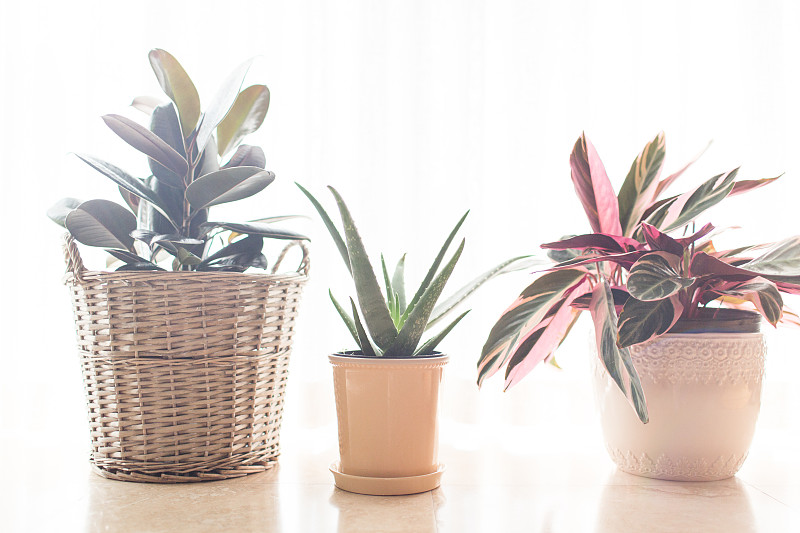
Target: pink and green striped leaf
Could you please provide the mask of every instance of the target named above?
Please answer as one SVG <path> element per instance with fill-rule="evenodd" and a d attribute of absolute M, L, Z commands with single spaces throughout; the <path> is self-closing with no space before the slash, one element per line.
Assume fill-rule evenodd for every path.
<path fill-rule="evenodd" d="M 767 185 L 779 179 L 784 174 L 782 174 L 774 178 L 768 178 L 756 180 L 742 180 L 735 183 L 730 195 L 732 196 L 744 193 Z"/>
<path fill-rule="evenodd" d="M 606 370 L 633 407 L 642 423 L 648 423 L 649 417 L 644 394 L 638 374 L 633 364 L 629 349 L 625 347 L 619 347 L 616 342 L 617 330 L 617 318 L 610 286 L 604 278 L 593 290 L 590 311 L 594 323 L 598 355 Z"/>
<path fill-rule="evenodd" d="M 567 291 L 579 285 L 586 275 L 583 271 L 573 269 L 556 271 L 544 274 L 523 291 L 520 295 L 500 317 L 493 327 L 483 347 L 478 364 L 478 385 L 480 386 L 485 379 L 491 376 L 506 364 L 516 340 L 533 329 L 537 324 L 543 320 L 548 310 L 565 295 Z"/>
<path fill-rule="evenodd" d="M 709 141 L 705 148 L 696 155 L 692 160 L 679 170 L 666 178 L 660 181 L 657 187 L 654 198 L 657 198 L 693 164 L 704 154 L 711 145 L 711 141 Z"/>
<path fill-rule="evenodd" d="M 648 217 L 647 222 L 666 233 L 684 226 L 690 223 L 698 216 L 724 199 L 732 191 L 738 168 L 726 173 L 715 176 L 698 187 L 688 192 L 670 199 L 662 205 Z"/>
<path fill-rule="evenodd" d="M 575 298 L 582 293 L 590 286 L 588 280 L 584 280 L 563 298 L 551 307 L 547 314 L 553 314 L 526 335 L 520 338 L 511 350 L 512 354 L 507 365 L 505 386 L 506 390 L 519 381 L 526 375 L 538 364 L 543 361 L 558 347 L 574 321 L 581 311 L 571 306 Z"/>
<path fill-rule="evenodd" d="M 643 222 L 641 226 L 644 237 L 651 250 L 656 251 L 665 251 L 678 256 L 682 256 L 685 248 L 676 240 L 662 232 L 653 226 Z"/>
<path fill-rule="evenodd" d="M 627 289 L 634 298 L 644 301 L 662 300 L 693 284 L 695 278 L 688 278 L 681 276 L 679 272 L 680 268 L 681 256 L 662 251 L 645 254 L 632 266 L 627 282 Z"/>
<path fill-rule="evenodd" d="M 666 299 L 651 301 L 644 301 L 631 297 L 625 304 L 619 318 L 619 327 L 617 337 L 617 343 L 622 349 L 635 344 L 639 344 L 667 333 L 681 316 L 684 307 L 677 295 L 673 295 Z"/>
<path fill-rule="evenodd" d="M 663 166 L 665 154 L 665 137 L 662 131 L 652 141 L 648 143 L 632 164 L 628 174 L 618 194 L 619 219 L 622 229 L 622 234 L 628 236 L 632 235 L 638 224 L 643 213 L 656 197 L 656 192 L 659 182 L 659 177 Z"/>
<path fill-rule="evenodd" d="M 619 218 L 619 209 L 617 199 L 602 162 L 590 141 L 582 134 L 575 144 L 573 151 L 570 157 L 571 175 L 576 192 L 582 204 L 594 232 L 618 235 L 622 234 Z"/>
<path fill-rule="evenodd" d="M 709 290 L 722 295 L 737 297 L 751 302 L 767 321 L 774 326 L 779 322 L 782 316 L 783 300 L 776 285 L 765 278 L 759 277 L 743 282 L 724 282 Z"/>
<path fill-rule="evenodd" d="M 618 253 L 626 252 L 642 248 L 641 243 L 634 239 L 617 235 L 612 235 L 600 233 L 587 234 L 575 236 L 555 242 L 547 243 L 541 245 L 542 249 L 563 250 L 572 249 L 576 250 L 595 249 Z"/>

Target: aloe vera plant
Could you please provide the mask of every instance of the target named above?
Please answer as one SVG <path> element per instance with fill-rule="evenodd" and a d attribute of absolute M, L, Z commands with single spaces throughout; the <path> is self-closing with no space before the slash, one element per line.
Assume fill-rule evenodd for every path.
<path fill-rule="evenodd" d="M 663 197 L 663 193 L 689 168 L 696 159 L 666 178 L 660 178 L 665 158 L 665 139 L 661 132 L 636 158 L 616 196 L 596 150 L 584 134 L 577 140 L 570 158 L 572 181 L 594 233 L 569 236 L 542 246 L 555 263 L 522 292 L 494 325 L 482 350 L 478 365 L 478 385 L 505 366 L 506 389 L 516 384 L 540 362 L 550 359 L 582 312 L 588 310 L 594 322 L 598 355 L 606 370 L 631 403 L 642 422 L 648 422 L 646 400 L 628 348 L 668 333 L 682 317 L 694 318 L 704 306 L 758 310 L 770 324 L 799 324 L 797 315 L 784 304 L 780 292 L 800 294 L 800 236 L 771 245 L 751 245 L 732 250 L 717 250 L 713 244 L 714 228 L 710 223 L 695 231 L 695 219 L 727 197 L 750 191 L 774 182 L 777 178 L 736 181 L 737 169 L 715 176 L 683 194 Z"/>
<path fill-rule="evenodd" d="M 266 267 L 266 259 L 262 251 L 264 239 L 305 240 L 305 236 L 272 225 L 293 216 L 269 217 L 245 223 L 208 221 L 209 207 L 250 197 L 274 182 L 275 174 L 265 170 L 266 159 L 262 148 L 242 143 L 243 138 L 261 127 L 268 109 L 271 94 L 265 85 L 241 86 L 253 60 L 240 64 L 224 82 L 205 112 L 201 112 L 200 98 L 194 84 L 178 61 L 166 51 L 154 48 L 149 54 L 149 61 L 160 85 L 169 100 L 165 102 L 149 97 L 137 97 L 131 105 L 150 116 L 150 129 L 124 116 L 111 114 L 102 117 L 107 126 L 124 141 L 148 158 L 150 174 L 142 178 L 134 176 L 112 164 L 90 155 L 76 154 L 79 159 L 114 182 L 118 187 L 126 206 L 106 200 L 81 201 L 70 198 L 62 199 L 48 210 L 48 217 L 67 229 L 76 240 L 86 245 L 105 248 L 114 257 L 124 263 L 118 270 L 165 270 L 158 264 L 161 257 L 171 258 L 172 270 L 243 271 L 250 267 Z M 228 233 L 227 245 L 213 249 L 214 236 Z"/>
<path fill-rule="evenodd" d="M 349 209 L 339 193 L 332 187 L 328 187 L 335 199 L 342 221 L 344 237 L 320 203 L 308 190 L 297 184 L 316 209 L 334 241 L 343 260 L 354 281 L 357 297 L 343 307 L 329 290 L 332 302 L 358 347 L 361 355 L 394 358 L 433 354 L 438 345 L 470 311 L 463 312 L 424 342 L 422 338 L 427 330 L 444 320 L 456 307 L 489 280 L 502 274 L 532 267 L 536 263 L 527 256 L 515 257 L 499 264 L 478 276 L 441 303 L 437 304 L 445 286 L 461 255 L 465 242 L 463 238 L 456 250 L 446 262 L 445 257 L 468 213 L 463 215 L 448 236 L 422 282 L 411 298 L 407 298 L 405 280 L 406 255 L 402 255 L 391 274 L 381 254 L 381 275 L 376 275 Z M 379 282 L 380 277 L 383 282 L 383 288 Z"/>

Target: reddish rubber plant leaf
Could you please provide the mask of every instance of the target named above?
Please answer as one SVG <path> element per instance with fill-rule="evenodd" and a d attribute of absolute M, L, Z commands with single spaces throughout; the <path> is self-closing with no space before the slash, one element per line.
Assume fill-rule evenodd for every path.
<path fill-rule="evenodd" d="M 603 233 L 617 235 L 623 235 L 620 223 L 618 202 L 615 194 L 602 162 L 594 147 L 583 133 L 576 142 L 572 153 L 570 157 L 571 175 L 576 192 L 583 206 L 592 228 L 595 233 Z"/>

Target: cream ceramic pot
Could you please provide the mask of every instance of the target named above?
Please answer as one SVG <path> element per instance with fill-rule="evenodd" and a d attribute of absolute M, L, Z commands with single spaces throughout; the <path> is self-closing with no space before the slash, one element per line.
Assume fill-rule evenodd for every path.
<path fill-rule="evenodd" d="M 440 470 L 438 459 L 438 430 L 439 390 L 444 367 L 448 360 L 446 355 L 400 359 L 365 357 L 338 354 L 329 356 L 333 369 L 335 395 L 339 430 L 340 472 L 349 476 L 373 478 L 404 478 L 430 475 Z"/>
<path fill-rule="evenodd" d="M 625 398 L 610 378 L 597 357 L 593 357 L 595 391 L 608 452 L 621 470 L 637 475 L 661 479 L 694 481 L 715 480 L 731 477 L 739 470 L 748 453 L 760 407 L 766 345 L 760 332 L 746 333 L 684 333 L 668 334 L 647 343 L 631 347 L 631 357 L 640 377 L 649 412 L 649 424 L 642 424 Z"/>

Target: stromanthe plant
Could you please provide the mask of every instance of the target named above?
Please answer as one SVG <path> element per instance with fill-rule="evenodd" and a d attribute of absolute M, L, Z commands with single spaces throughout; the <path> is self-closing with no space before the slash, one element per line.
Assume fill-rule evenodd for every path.
<path fill-rule="evenodd" d="M 250 267 L 266 268 L 266 259 L 262 252 L 264 239 L 305 240 L 306 236 L 271 225 L 292 216 L 269 217 L 245 223 L 208 221 L 209 207 L 250 197 L 274 182 L 275 174 L 265 170 L 266 159 L 262 148 L 241 143 L 245 136 L 257 130 L 263 123 L 269 106 L 270 94 L 266 85 L 241 86 L 253 60 L 240 64 L 228 77 L 204 112 L 194 84 L 178 61 L 166 51 L 154 48 L 149 54 L 149 61 L 168 102 L 149 97 L 134 98 L 132 106 L 151 116 L 149 129 L 124 116 L 111 114 L 102 117 L 107 126 L 124 141 L 147 157 L 150 174 L 142 178 L 136 177 L 114 165 L 91 155 L 76 154 L 78 158 L 117 184 L 125 205 L 101 199 L 82 201 L 71 198 L 62 199 L 48 210 L 48 217 L 66 228 L 77 241 L 86 245 L 104 248 L 124 264 L 116 270 L 165 270 L 158 264 L 161 257 L 171 259 L 172 270 L 221 271 L 243 271 Z M 229 237 L 214 249 L 215 236 L 226 233 Z"/>
<path fill-rule="evenodd" d="M 329 292 L 333 304 L 363 356 L 398 358 L 433 354 L 439 344 L 470 311 L 465 311 L 422 343 L 425 332 L 441 322 L 482 285 L 491 279 L 502 274 L 529 268 L 538 263 L 527 256 L 516 257 L 503 262 L 483 273 L 437 305 L 439 299 L 461 255 L 465 242 L 463 238 L 457 249 L 446 262 L 445 257 L 468 213 L 463 215 L 449 234 L 423 280 L 411 298 L 407 299 L 405 280 L 406 254 L 401 257 L 391 274 L 381 254 L 381 276 L 376 275 L 350 211 L 341 196 L 333 187 L 327 187 L 334 197 L 341 217 L 344 237 L 320 203 L 307 189 L 297 184 L 314 206 L 331 236 L 354 282 L 357 297 L 349 299 L 349 311 Z M 383 282 L 383 289 L 378 280 L 379 276 Z"/>
<path fill-rule="evenodd" d="M 584 134 L 577 140 L 570 158 L 571 179 L 594 233 L 567 237 L 541 246 L 556 263 L 524 290 L 493 326 L 478 361 L 478 385 L 505 366 L 505 389 L 518 382 L 539 363 L 551 358 L 582 312 L 588 310 L 594 323 L 598 356 L 614 382 L 627 397 L 643 424 L 648 421 L 646 400 L 628 348 L 668 333 L 681 318 L 694 319 L 705 306 L 758 310 L 770 324 L 786 323 L 798 325 L 798 316 L 784 305 L 780 292 L 800 294 L 800 236 L 769 245 L 750 245 L 731 250 L 717 250 L 712 242 L 714 227 L 709 223 L 696 231 L 695 220 L 723 199 L 770 184 L 778 178 L 736 181 L 737 169 L 715 176 L 683 194 L 668 196 L 663 194 L 697 158 L 666 178 L 660 178 L 665 156 L 665 139 L 662 132 L 635 158 L 620 190 L 616 195 L 596 150 Z"/>

